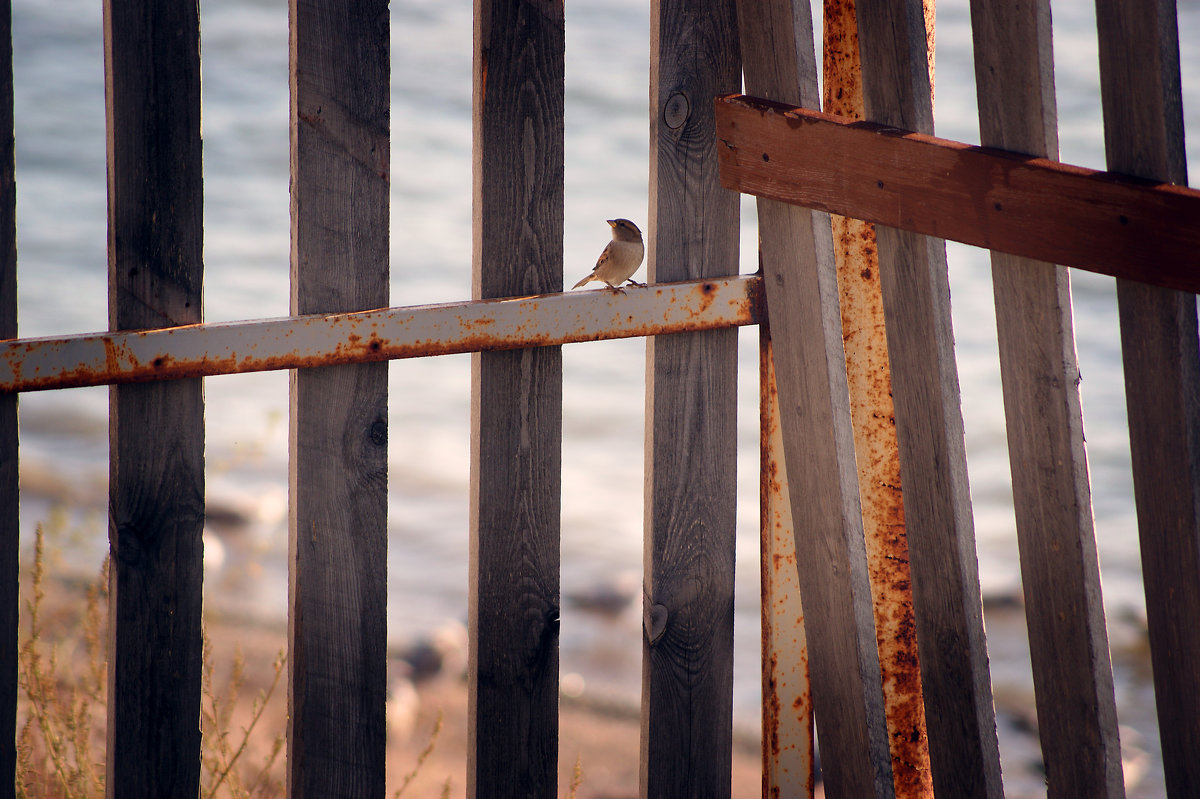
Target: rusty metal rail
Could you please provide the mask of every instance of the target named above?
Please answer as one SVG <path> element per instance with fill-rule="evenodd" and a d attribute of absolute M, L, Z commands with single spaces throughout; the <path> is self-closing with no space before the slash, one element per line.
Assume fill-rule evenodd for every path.
<path fill-rule="evenodd" d="M 512 349 L 606 339 L 667 334 L 758 323 L 763 314 L 761 279 L 755 276 L 734 277 L 633 287 L 619 294 L 603 290 L 401 307 L 349 313 L 205 324 L 139 331 L 126 331 L 0 341 L 0 392 L 43 390 L 398 359 L 486 350 Z"/>

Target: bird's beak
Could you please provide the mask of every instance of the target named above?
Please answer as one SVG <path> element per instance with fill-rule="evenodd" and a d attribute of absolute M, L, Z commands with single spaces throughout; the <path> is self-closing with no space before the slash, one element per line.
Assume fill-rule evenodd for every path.
<path fill-rule="evenodd" d="M 615 228 L 618 220 L 607 220 L 607 222 L 610 226 Z"/>

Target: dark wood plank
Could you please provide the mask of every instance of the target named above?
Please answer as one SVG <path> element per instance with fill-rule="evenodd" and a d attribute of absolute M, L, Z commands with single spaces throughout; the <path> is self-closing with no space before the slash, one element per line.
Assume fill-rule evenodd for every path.
<path fill-rule="evenodd" d="M 800 588 L 805 610 L 813 709 L 820 738 L 825 789 L 830 797 L 893 796 L 892 771 L 861 512 L 831 227 L 828 214 L 761 198 L 758 202 L 760 248 L 777 381 Z M 806 5 L 786 1 L 741 3 L 737 7 L 747 91 L 781 100 L 816 106 L 819 102 L 811 16 Z M 801 785 L 776 786 L 782 795 L 797 795 Z"/>
<path fill-rule="evenodd" d="M 0 712 L 0 799 L 15 796 L 19 598 L 18 577 L 19 551 L 19 514 L 17 394 L 0 392 Z M 17 337 L 16 213 L 13 84 L 12 59 L 11 0 L 0 0 L 0 339 Z"/>
<path fill-rule="evenodd" d="M 943 241 L 880 225 L 877 236 L 901 467 L 901 474 L 926 713 L 933 722 L 928 729 L 933 781 L 937 794 L 949 797 L 998 797 L 1002 795 L 998 749 L 985 642 L 956 363 L 954 357 L 945 248 Z M 921 1 L 857 0 L 866 119 L 932 134 L 932 104 L 924 14 Z"/>
<path fill-rule="evenodd" d="M 475 354 L 472 358 L 470 579 L 467 778 L 469 796 L 557 797 L 562 360 L 559 346 Z M 563 278 L 565 43 L 563 3 L 518 3 L 476 0 L 474 33 L 473 166 L 473 299 L 562 291 Z"/>
<path fill-rule="evenodd" d="M 386 601 L 387 537 L 387 364 L 376 363 L 295 370 L 291 378 L 290 453 L 288 795 L 295 797 L 382 797 L 385 789 Z M 374 309 L 389 304 L 389 14 L 386 0 L 348 4 L 326 0 L 293 0 L 289 3 L 291 96 L 292 314 Z"/>
<path fill-rule="evenodd" d="M 1066 165 L 1045 159 L 938 139 L 900 126 L 875 125 L 746 98 L 718 99 L 723 185 L 745 192 L 1047 262 L 1194 292 L 1200 290 L 1200 191 Z"/>
<path fill-rule="evenodd" d="M 1117 291 L 1131 447 L 1152 660 L 1166 786 L 1170 797 L 1200 796 L 1200 657 L 1200 372 L 1196 298 L 1191 295 L 1118 280 Z M 1186 173 L 1176 10 L 1174 1 L 1130 2 L 1100 0 L 1096 3 L 1107 163 L 1110 169 L 1151 179 L 1185 183 Z"/>
<path fill-rule="evenodd" d="M 1067 268 L 993 252 L 993 277 L 1001 369 L 1018 538 L 1040 735 L 1049 797 L 1121 797 L 1124 787 L 1112 672 L 1106 631 L 1078 384 L 1080 380 L 1072 324 L 1069 272 Z M 1057 116 L 1054 96 L 1050 0 L 1027 2 L 972 0 L 971 9 L 982 144 L 1053 158 L 1057 155 Z"/>
<path fill-rule="evenodd" d="M 737 333 L 733 329 L 653 337 L 647 343 L 646 452 L 641 770 L 641 794 L 646 797 L 728 797 L 731 791 L 734 561 L 736 485 L 735 477 Z M 647 228 L 648 275 L 651 283 L 732 274 L 738 270 L 738 197 L 719 187 L 711 98 L 741 85 L 734 1 L 657 0 L 651 4 L 649 217 Z"/>
<path fill-rule="evenodd" d="M 202 565 L 204 423 L 201 380 L 191 379 L 167 383 L 115 387 L 110 391 L 110 621 L 106 792 L 111 796 L 196 795 L 199 785 Z M 107 117 L 109 252 L 109 329 L 155 328 L 199 322 L 202 318 L 202 171 L 201 166 L 199 20 L 196 1 L 164 3 L 105 0 L 104 17 Z"/>

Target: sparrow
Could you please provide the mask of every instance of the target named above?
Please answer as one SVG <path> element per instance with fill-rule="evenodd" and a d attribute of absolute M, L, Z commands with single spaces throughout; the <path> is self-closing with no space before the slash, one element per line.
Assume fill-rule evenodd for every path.
<path fill-rule="evenodd" d="M 640 266 L 644 255 L 644 246 L 641 232 L 635 224 L 627 219 L 606 220 L 612 229 L 612 239 L 606 246 L 600 256 L 594 269 L 572 288 L 578 288 L 592 281 L 604 282 L 611 292 L 621 292 L 621 284 L 627 280 L 630 285 L 645 286 L 633 280 L 632 276 Z"/>

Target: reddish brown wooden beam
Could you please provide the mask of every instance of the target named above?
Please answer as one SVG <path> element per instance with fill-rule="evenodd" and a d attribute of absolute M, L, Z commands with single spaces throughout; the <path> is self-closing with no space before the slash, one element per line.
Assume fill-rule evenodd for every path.
<path fill-rule="evenodd" d="M 995 250 L 1179 290 L 1200 293 L 1200 191 L 1062 164 L 1055 161 L 956 142 L 739 95 L 716 99 L 716 121 L 722 185 L 734 190 Z"/>

